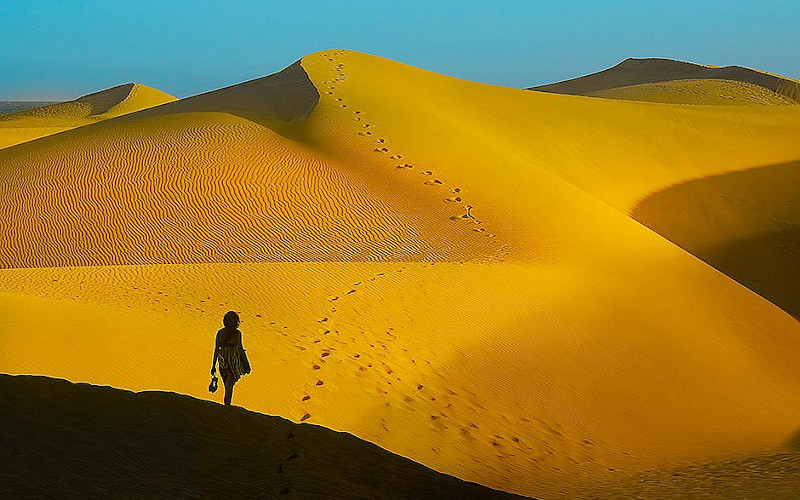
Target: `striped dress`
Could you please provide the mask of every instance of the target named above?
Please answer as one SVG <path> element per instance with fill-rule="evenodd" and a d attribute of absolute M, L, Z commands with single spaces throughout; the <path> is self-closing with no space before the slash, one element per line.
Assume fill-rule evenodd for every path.
<path fill-rule="evenodd" d="M 244 358 L 245 354 L 240 342 L 237 342 L 232 339 L 225 339 L 226 333 L 225 329 L 221 329 L 218 333 L 220 339 L 218 355 L 219 370 L 223 377 L 223 381 L 227 371 L 234 379 L 237 382 L 242 375 L 249 373 L 245 365 Z M 237 340 L 241 338 L 241 334 L 237 329 Z"/>

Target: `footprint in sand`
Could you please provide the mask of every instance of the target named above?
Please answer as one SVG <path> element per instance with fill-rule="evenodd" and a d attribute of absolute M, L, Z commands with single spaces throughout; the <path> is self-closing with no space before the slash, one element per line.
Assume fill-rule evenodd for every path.
<path fill-rule="evenodd" d="M 334 297 L 331 299 L 329 300 L 332 302 L 338 300 L 339 297 L 337 296 L 335 297 Z"/>
<path fill-rule="evenodd" d="M 428 171 L 430 170 L 422 172 L 423 175 L 432 175 L 432 171 Z"/>
<path fill-rule="evenodd" d="M 330 353 L 328 352 L 323 352 L 321 355 L 322 358 L 329 356 L 330 356 Z"/>
<path fill-rule="evenodd" d="M 324 383 L 322 380 L 318 380 L 315 385 L 317 386 L 321 386 L 325 384 Z"/>
<path fill-rule="evenodd" d="M 299 456 L 299 454 L 297 453 L 293 453 L 288 457 L 286 459 L 287 462 L 290 461 L 297 459 Z"/>
<path fill-rule="evenodd" d="M 300 400 L 303 402 L 307 401 L 307 400 L 311 399 L 311 396 L 307 395 L 306 395 Z"/>
<path fill-rule="evenodd" d="M 354 289 L 347 292 L 348 295 L 355 293 L 357 291 Z"/>
<path fill-rule="evenodd" d="M 312 368 L 314 370 L 319 370 L 321 367 L 318 365 L 314 364 Z"/>
<path fill-rule="evenodd" d="M 323 318 L 319 320 L 318 321 L 318 322 L 323 323 L 328 321 L 328 318 L 326 317 L 324 318 Z"/>
<path fill-rule="evenodd" d="M 309 413 L 305 413 L 301 418 L 300 420 L 301 422 L 306 420 L 310 418 L 311 415 Z"/>

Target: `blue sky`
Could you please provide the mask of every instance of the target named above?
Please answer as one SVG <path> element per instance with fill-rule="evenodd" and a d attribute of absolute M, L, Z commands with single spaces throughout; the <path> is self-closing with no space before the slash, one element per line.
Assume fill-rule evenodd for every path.
<path fill-rule="evenodd" d="M 183 97 L 275 72 L 308 53 L 329 48 L 346 48 L 372 53 L 445 74 L 488 83 L 519 87 L 561 80 L 603 69 L 629 57 L 666 57 L 718 65 L 740 64 L 800 79 L 800 1 L 585 1 L 571 0 L 540 2 L 467 1 L 317 1 L 131 0 L 75 1 L 0 0 L 0 100 L 69 98 L 134 80 Z"/>

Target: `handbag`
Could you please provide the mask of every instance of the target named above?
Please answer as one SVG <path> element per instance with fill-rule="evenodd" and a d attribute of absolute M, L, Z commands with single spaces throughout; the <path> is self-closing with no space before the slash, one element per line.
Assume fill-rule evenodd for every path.
<path fill-rule="evenodd" d="M 242 362 L 244 370 L 244 374 L 248 374 L 251 372 L 251 368 L 250 363 L 245 350 L 246 349 L 242 348 L 241 351 Z"/>

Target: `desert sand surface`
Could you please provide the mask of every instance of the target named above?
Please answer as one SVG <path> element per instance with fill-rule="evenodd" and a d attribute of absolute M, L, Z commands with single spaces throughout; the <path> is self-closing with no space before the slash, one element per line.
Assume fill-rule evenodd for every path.
<path fill-rule="evenodd" d="M 165 103 L 175 101 L 175 97 L 145 85 L 131 83 L 118 86 L 83 96 L 71 101 L 48 104 L 26 103 L 25 107 L 19 108 L 19 103 L 9 103 L 16 106 L 0 107 L 0 149 L 107 119 Z M 15 111 L 7 114 L 2 111 L 9 108 Z"/>
<path fill-rule="evenodd" d="M 421 499 L 426 498 L 503 499 L 520 498 L 443 475 L 352 436 L 315 426 L 293 424 L 285 419 L 258 414 L 239 408 L 227 408 L 172 393 L 154 392 L 138 393 L 39 377 L 0 375 L 0 385 L 4 396 L 0 404 L 4 453 L 9 460 L 0 472 L 0 494 L 5 498 L 41 497 L 56 498 L 353 498 Z M 64 454 L 76 459 L 64 461 Z"/>
<path fill-rule="evenodd" d="M 796 276 L 797 169 L 770 169 L 799 160 L 800 106 L 702 106 L 614 100 L 497 87 L 452 78 L 359 52 L 332 50 L 311 54 L 278 74 L 0 150 L 0 225 L 8 237 L 0 246 L 1 372 L 35 374 L 134 390 L 172 391 L 210 400 L 206 387 L 214 334 L 226 310 L 238 310 L 253 371 L 237 385 L 234 403 L 255 411 L 344 431 L 441 472 L 497 489 L 540 498 L 571 498 L 592 487 L 647 473 L 774 452 L 800 429 L 800 327 L 792 276 Z M 763 167 L 778 193 L 747 189 Z M 669 218 L 685 208 L 702 231 Z M 758 268 L 753 269 L 741 240 L 758 249 Z"/>
<path fill-rule="evenodd" d="M 786 450 L 776 452 L 716 462 L 689 465 L 674 469 L 649 471 L 618 481 L 611 481 L 603 485 L 591 487 L 579 493 L 575 498 L 595 499 L 600 498 L 667 500 L 678 499 L 765 500 L 791 500 L 800 497 L 800 452 Z"/>

